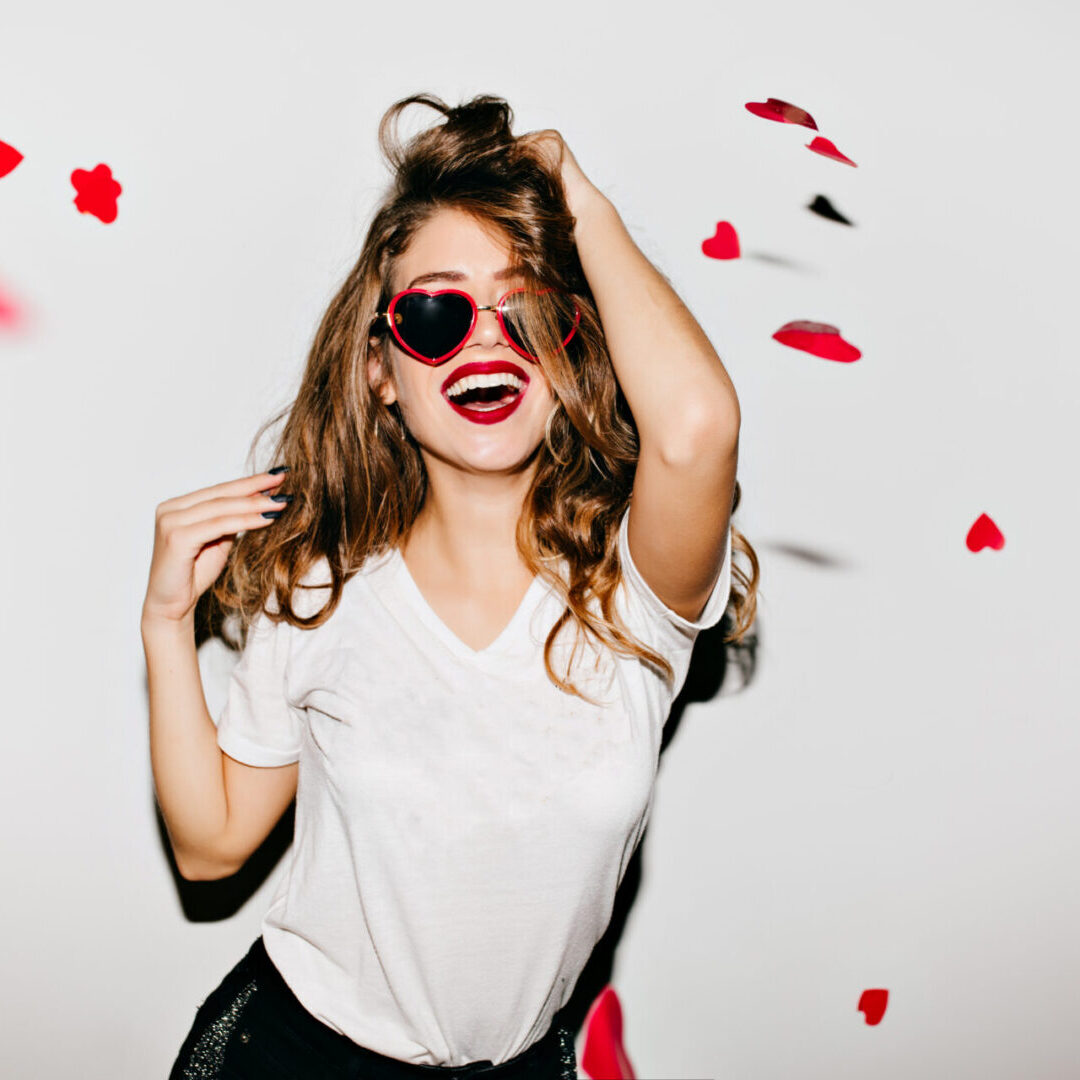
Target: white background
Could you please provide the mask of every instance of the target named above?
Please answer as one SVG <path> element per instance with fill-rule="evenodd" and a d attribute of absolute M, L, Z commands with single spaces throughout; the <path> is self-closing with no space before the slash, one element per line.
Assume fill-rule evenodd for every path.
<path fill-rule="evenodd" d="M 376 123 L 394 99 L 427 89 L 453 104 L 482 91 L 508 98 L 518 132 L 555 126 L 708 332 L 737 387 L 742 411 L 737 524 L 761 557 L 760 664 L 752 683 L 691 707 L 663 759 L 639 892 L 612 976 L 637 1077 L 751 1080 L 1066 1077 L 1077 1075 L 1078 942 L 1075 504 L 1077 162 L 1073 63 L 1079 16 L 1066 1 L 696 4 L 674 0 L 636 13 L 628 5 L 296 4 L 41 4 L 5 12 L 0 40 L 0 136 L 26 157 L 0 184 L 0 285 L 29 309 L 26 330 L 2 333 L 4 773 L 0 1072 L 9 1077 L 164 1078 L 199 1003 L 254 939 L 277 874 L 230 920 L 188 922 L 155 822 L 139 620 L 158 501 L 241 474 L 255 427 L 293 394 L 316 323 L 356 253 L 388 174 L 377 156 Z M 793 318 L 830 322 L 864 354 L 850 365 L 782 347 L 770 334 Z M 857 169 L 806 151 L 814 132 L 753 117 L 743 104 L 773 96 L 805 107 Z M 75 210 L 70 173 L 106 162 L 124 188 L 112 225 Z M 738 228 L 745 257 L 718 263 L 699 250 L 720 219 Z M 965 531 L 985 511 L 1004 531 L 1004 550 L 967 551 Z M 868 1027 L 855 1006 L 867 986 L 891 991 L 884 1021 Z M 820 192 L 856 223 L 848 229 L 804 209 Z M 207 698 L 217 709 L 227 671 L 208 661 Z"/>

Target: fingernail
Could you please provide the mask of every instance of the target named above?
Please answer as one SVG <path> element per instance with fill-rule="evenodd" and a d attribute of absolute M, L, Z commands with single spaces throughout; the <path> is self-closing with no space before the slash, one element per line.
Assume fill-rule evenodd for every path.
<path fill-rule="evenodd" d="M 271 475 L 275 475 L 283 472 L 288 471 L 289 467 L 286 465 L 279 465 L 267 471 Z"/>
<path fill-rule="evenodd" d="M 283 511 L 265 511 L 267 512 L 262 512 L 262 516 L 266 518 L 275 519 L 280 517 Z"/>
<path fill-rule="evenodd" d="M 291 502 L 294 497 L 292 494 L 275 494 L 270 496 L 270 500 L 277 502 Z"/>

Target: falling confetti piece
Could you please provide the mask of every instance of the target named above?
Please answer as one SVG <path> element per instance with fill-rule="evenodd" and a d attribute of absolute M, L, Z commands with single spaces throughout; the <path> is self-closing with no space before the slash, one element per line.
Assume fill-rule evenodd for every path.
<path fill-rule="evenodd" d="M 816 131 L 818 127 L 808 112 L 796 106 L 775 98 L 768 98 L 766 102 L 750 102 L 745 104 L 745 108 L 754 115 L 762 118 L 785 123 L 798 124 L 812 129 Z"/>
<path fill-rule="evenodd" d="M 5 176 L 14 170 L 17 165 L 23 160 L 24 155 L 14 147 L 4 142 L 0 141 L 0 177 Z"/>
<path fill-rule="evenodd" d="M 820 136 L 814 138 L 810 144 L 807 144 L 807 148 L 821 155 L 852 166 L 857 167 L 856 163 L 841 153 L 830 140 Z"/>
<path fill-rule="evenodd" d="M 866 1025 L 875 1025 L 880 1022 L 886 1010 L 889 993 L 887 989 L 866 989 L 861 994 L 857 1010 L 864 1013 Z"/>
<path fill-rule="evenodd" d="M 107 165 L 99 163 L 92 171 L 77 169 L 72 172 L 70 180 L 78 193 L 73 201 L 80 212 L 92 214 L 105 223 L 112 223 L 117 217 L 116 200 L 122 190 L 121 185 L 112 178 L 111 170 Z"/>
<path fill-rule="evenodd" d="M 22 313 L 20 308 L 14 300 L 0 286 L 0 329 L 17 329 L 22 322 Z"/>
<path fill-rule="evenodd" d="M 584 1021 L 585 1038 L 581 1058 L 581 1069 L 594 1080 L 635 1080 L 635 1073 L 623 1045 L 623 1022 L 620 1004 L 614 989 L 608 984 L 594 1001 Z"/>
<path fill-rule="evenodd" d="M 734 259 L 740 257 L 740 248 L 737 233 L 733 226 L 727 222 L 718 222 L 713 236 L 703 241 L 701 247 L 703 253 L 710 258 L 719 259 Z"/>
<path fill-rule="evenodd" d="M 832 205 L 828 198 L 822 195 L 817 195 L 813 201 L 808 205 L 807 209 L 816 214 L 827 219 L 846 225 L 854 224 Z"/>
<path fill-rule="evenodd" d="M 966 545 L 971 552 L 976 552 L 988 546 L 996 550 L 1001 550 L 1005 543 L 1004 536 L 991 518 L 983 512 L 976 520 L 970 528 L 966 537 Z"/>
<path fill-rule="evenodd" d="M 787 323 L 771 336 L 782 344 L 810 353 L 816 356 L 841 362 L 851 362 L 859 359 L 862 355 L 860 351 L 841 337 L 838 328 L 830 325 L 811 321 L 793 321 Z"/>

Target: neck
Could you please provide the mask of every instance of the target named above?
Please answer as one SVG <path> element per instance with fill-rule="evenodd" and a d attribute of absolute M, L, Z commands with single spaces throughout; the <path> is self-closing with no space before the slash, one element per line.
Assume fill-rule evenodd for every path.
<path fill-rule="evenodd" d="M 516 544 L 516 528 L 535 468 L 535 462 L 525 469 L 512 473 L 488 474 L 468 473 L 425 454 L 428 482 L 424 503 L 401 548 L 424 555 L 467 582 L 490 580 L 494 576 L 513 575 L 521 572 L 522 565 Z"/>

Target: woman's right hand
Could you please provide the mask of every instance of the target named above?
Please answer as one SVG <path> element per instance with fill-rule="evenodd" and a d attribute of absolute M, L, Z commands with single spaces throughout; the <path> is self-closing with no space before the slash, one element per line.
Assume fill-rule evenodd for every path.
<path fill-rule="evenodd" d="M 192 616 L 199 597 L 216 579 L 224 567 L 237 532 L 272 524 L 278 519 L 264 517 L 263 512 L 284 509 L 287 502 L 271 500 L 270 496 L 288 473 L 264 473 L 229 481 L 166 500 L 157 506 L 154 543 L 148 585 L 142 613 L 143 623 L 180 623 Z"/>

